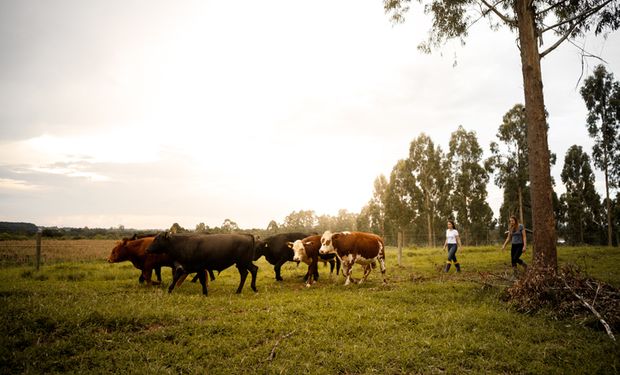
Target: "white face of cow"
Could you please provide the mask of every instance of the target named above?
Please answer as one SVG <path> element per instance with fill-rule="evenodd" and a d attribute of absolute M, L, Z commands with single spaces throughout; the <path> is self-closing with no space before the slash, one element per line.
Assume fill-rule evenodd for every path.
<path fill-rule="evenodd" d="M 306 256 L 305 249 L 305 248 L 301 240 L 297 240 L 293 243 L 292 248 L 294 252 L 293 261 L 298 262 L 299 262 L 303 261 Z"/>
<path fill-rule="evenodd" d="M 321 245 L 322 245 L 319 251 L 320 254 L 324 254 L 335 253 L 336 251 L 333 246 L 332 239 L 332 235 L 333 235 L 331 231 L 325 231 L 321 238 Z"/>

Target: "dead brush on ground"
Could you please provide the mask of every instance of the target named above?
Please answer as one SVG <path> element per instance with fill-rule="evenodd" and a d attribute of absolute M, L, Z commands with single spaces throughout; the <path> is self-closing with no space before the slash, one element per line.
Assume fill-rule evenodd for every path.
<path fill-rule="evenodd" d="M 613 332 L 617 333 L 620 328 L 620 290 L 606 283 L 583 275 L 580 269 L 576 265 L 567 264 L 555 272 L 536 270 L 531 270 L 526 277 L 518 279 L 515 283 L 506 290 L 505 299 L 519 311 L 525 313 L 534 313 L 544 309 L 557 319 L 574 319 L 589 327 L 596 329 L 604 329 L 611 338 L 615 340 Z"/>

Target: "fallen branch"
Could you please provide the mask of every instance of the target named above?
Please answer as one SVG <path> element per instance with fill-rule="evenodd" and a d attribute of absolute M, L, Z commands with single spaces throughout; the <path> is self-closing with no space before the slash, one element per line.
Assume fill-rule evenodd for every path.
<path fill-rule="evenodd" d="M 295 330 L 292 331 L 282 336 L 277 340 L 272 349 L 268 358 L 268 361 L 272 361 L 275 358 L 276 354 L 276 349 L 279 344 L 281 341 L 282 340 L 287 338 L 291 336 L 295 331 Z"/>
<path fill-rule="evenodd" d="M 564 283 L 568 289 L 569 290 L 596 316 L 603 325 L 606 331 L 610 338 L 614 341 L 616 341 L 614 336 L 609 325 L 607 323 L 602 317 L 596 310 L 593 306 L 592 306 L 582 297 L 575 292 L 568 284 L 564 279 Z"/>

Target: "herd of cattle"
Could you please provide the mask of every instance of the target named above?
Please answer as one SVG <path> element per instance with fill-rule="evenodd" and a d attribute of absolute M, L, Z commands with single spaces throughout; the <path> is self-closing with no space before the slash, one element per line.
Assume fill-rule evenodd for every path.
<path fill-rule="evenodd" d="M 385 270 L 385 250 L 382 238 L 372 233 L 358 232 L 342 232 L 334 233 L 327 231 L 322 235 L 309 235 L 302 233 L 285 233 L 272 236 L 262 240 L 250 234 L 173 234 L 169 232 L 163 232 L 154 236 L 136 237 L 119 241 L 113 249 L 108 259 L 110 263 L 129 261 L 137 268 L 142 271 L 138 281 L 149 284 L 161 282 L 161 267 L 172 267 L 173 280 L 168 289 L 169 293 L 184 281 L 188 274 L 196 273 L 194 280 L 200 280 L 204 296 L 208 294 L 208 285 L 207 272 L 211 281 L 215 280 L 214 271 L 221 271 L 235 265 L 240 273 L 240 282 L 236 294 L 241 292 L 248 274 L 251 273 L 251 288 L 256 292 L 256 279 L 258 267 L 252 263 L 262 256 L 274 267 L 276 281 L 282 281 L 281 268 L 287 261 L 302 262 L 309 266 L 304 279 L 307 287 L 318 279 L 318 262 L 330 263 L 330 274 L 335 268 L 338 275 L 341 263 L 346 286 L 349 282 L 363 282 L 379 261 L 384 284 L 386 283 Z M 358 281 L 350 277 L 354 263 L 362 264 L 364 271 L 363 277 Z M 152 271 L 156 272 L 157 282 L 151 281 Z"/>

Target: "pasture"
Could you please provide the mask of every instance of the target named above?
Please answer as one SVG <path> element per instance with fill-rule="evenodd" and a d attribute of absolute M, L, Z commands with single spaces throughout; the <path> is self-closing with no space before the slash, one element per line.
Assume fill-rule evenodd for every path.
<path fill-rule="evenodd" d="M 387 248 L 388 286 L 382 286 L 379 269 L 373 270 L 365 284 L 344 287 L 342 276 L 330 277 L 328 267 L 319 266 L 320 280 L 309 289 L 301 282 L 307 266 L 288 263 L 282 269 L 283 282 L 275 282 L 273 267 L 260 258 L 256 294 L 249 287 L 249 277 L 241 295 L 234 294 L 239 278 L 235 267 L 224 270 L 210 286 L 208 298 L 201 295 L 199 284 L 188 281 L 169 295 L 164 287 L 171 281 L 170 268 L 162 269 L 163 285 L 149 288 L 138 284 L 139 272 L 129 262 L 114 264 L 104 262 L 115 241 L 43 241 L 44 264 L 38 273 L 31 266 L 34 242 L 0 241 L 0 322 L 0 373 L 198 373 L 221 374 L 275 373 L 348 374 L 396 374 L 491 373 L 495 374 L 620 373 L 620 347 L 603 332 L 589 327 L 585 321 L 553 319 L 549 313 L 522 314 L 500 299 L 510 282 L 510 254 L 495 247 L 464 248 L 457 253 L 463 273 L 440 273 L 446 254 L 438 248 L 404 249 L 402 266 L 396 266 L 396 248 Z M 560 263 L 574 263 L 590 275 L 620 288 L 620 250 L 616 248 L 562 248 L 558 249 Z M 354 277 L 362 276 L 358 265 L 353 270 Z M 529 263 L 532 255 L 529 251 L 523 258 Z"/>

